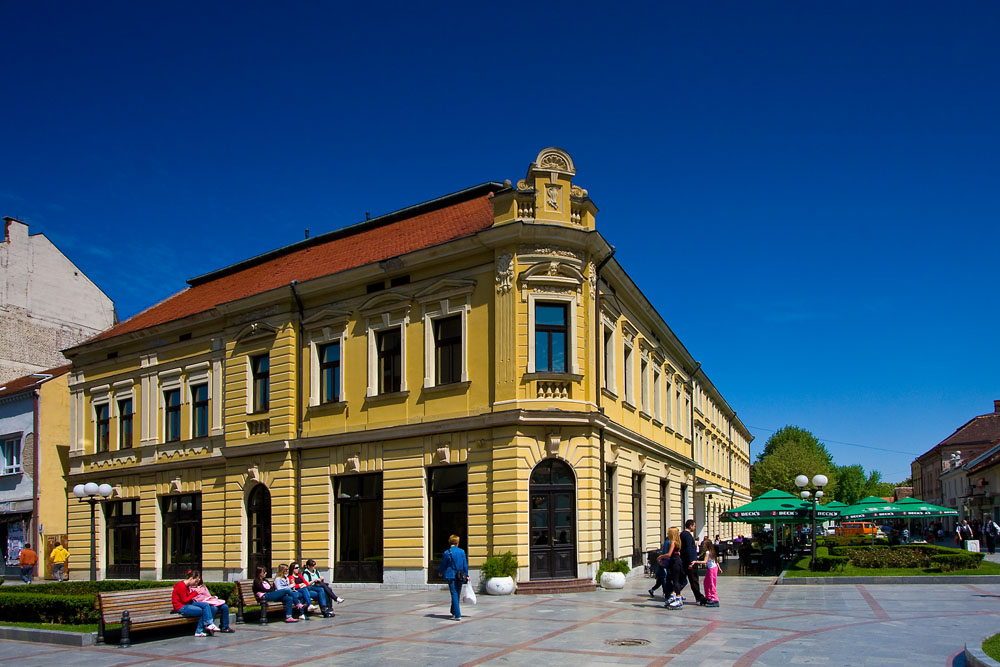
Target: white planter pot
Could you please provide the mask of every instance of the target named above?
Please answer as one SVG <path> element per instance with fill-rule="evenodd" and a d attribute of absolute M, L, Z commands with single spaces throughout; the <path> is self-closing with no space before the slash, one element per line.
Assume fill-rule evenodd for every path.
<path fill-rule="evenodd" d="M 625 587 L 626 579 L 625 573 L 617 572 L 602 572 L 600 583 L 603 588 L 608 589 L 622 589 Z"/>
<path fill-rule="evenodd" d="M 488 595 L 510 595 L 515 590 L 515 583 L 512 577 L 494 577 L 487 580 L 485 584 L 485 589 Z"/>

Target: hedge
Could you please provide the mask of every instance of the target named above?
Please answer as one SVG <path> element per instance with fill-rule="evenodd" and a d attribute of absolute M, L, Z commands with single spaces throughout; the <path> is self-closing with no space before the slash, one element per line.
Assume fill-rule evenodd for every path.
<path fill-rule="evenodd" d="M 974 569 L 978 569 L 984 557 L 984 553 L 974 552 L 965 552 L 956 554 L 943 554 L 930 557 L 930 562 L 938 567 L 943 572 L 955 570 Z"/>
<path fill-rule="evenodd" d="M 175 582 L 116 580 L 106 580 L 97 582 L 81 581 L 23 586 L 0 587 L 0 621 L 11 621 L 57 623 L 97 623 L 98 619 L 96 593 L 103 592 L 171 587 Z M 236 584 L 221 582 L 206 582 L 206 585 L 213 594 L 225 600 L 233 610 L 236 605 Z"/>
<path fill-rule="evenodd" d="M 847 556 L 833 556 L 827 555 L 821 556 L 818 552 L 816 558 L 812 560 L 811 569 L 815 571 L 824 571 L 843 570 L 846 565 L 851 561 Z"/>

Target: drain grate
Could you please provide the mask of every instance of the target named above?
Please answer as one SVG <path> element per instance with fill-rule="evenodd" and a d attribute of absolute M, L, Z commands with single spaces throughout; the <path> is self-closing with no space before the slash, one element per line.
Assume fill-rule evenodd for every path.
<path fill-rule="evenodd" d="M 638 638 L 625 638 L 623 639 L 611 639 L 605 640 L 605 644 L 616 646 L 642 646 L 650 644 L 650 640 Z"/>

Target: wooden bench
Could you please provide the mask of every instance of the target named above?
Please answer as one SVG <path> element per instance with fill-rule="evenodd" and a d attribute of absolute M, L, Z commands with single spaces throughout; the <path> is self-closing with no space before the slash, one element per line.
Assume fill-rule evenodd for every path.
<path fill-rule="evenodd" d="M 177 625 L 187 625 L 198 622 L 196 618 L 182 616 L 173 612 L 171 587 L 169 587 L 97 593 L 97 601 L 99 616 L 97 644 L 104 643 L 106 623 L 122 623 L 122 634 L 120 647 L 124 648 L 130 646 L 130 630 L 135 627 L 147 628 Z M 127 611 L 128 617 L 123 616 Z"/>
<path fill-rule="evenodd" d="M 278 609 L 284 610 L 284 604 L 279 601 L 271 601 L 263 603 L 257 599 L 253 589 L 253 580 L 246 579 L 236 581 L 237 593 L 237 616 L 236 623 L 240 624 L 244 623 L 244 615 L 246 607 L 261 607 L 259 624 L 268 624 L 267 612 Z"/>

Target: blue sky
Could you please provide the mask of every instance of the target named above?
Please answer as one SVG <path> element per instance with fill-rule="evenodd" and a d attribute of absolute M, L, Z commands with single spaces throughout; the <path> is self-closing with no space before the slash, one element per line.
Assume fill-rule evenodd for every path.
<path fill-rule="evenodd" d="M 0 121 L 0 214 L 20 217 L 49 237 L 113 298 L 124 318 L 182 288 L 185 279 L 302 238 L 305 227 L 317 234 L 488 180 L 519 179 L 541 147 L 559 145 L 574 156 L 581 184 L 601 209 L 598 224 L 622 262 L 757 437 L 755 454 L 773 429 L 792 423 L 811 430 L 828 444 L 838 463 L 877 467 L 892 481 L 908 475 L 909 461 L 1000 398 L 996 294 L 1000 93 L 1000 7 L 997 3 L 867 2 L 740 2 L 701 3 L 493 5 L 296 3 L 3 3 L 0 20 L 5 26 Z"/>

